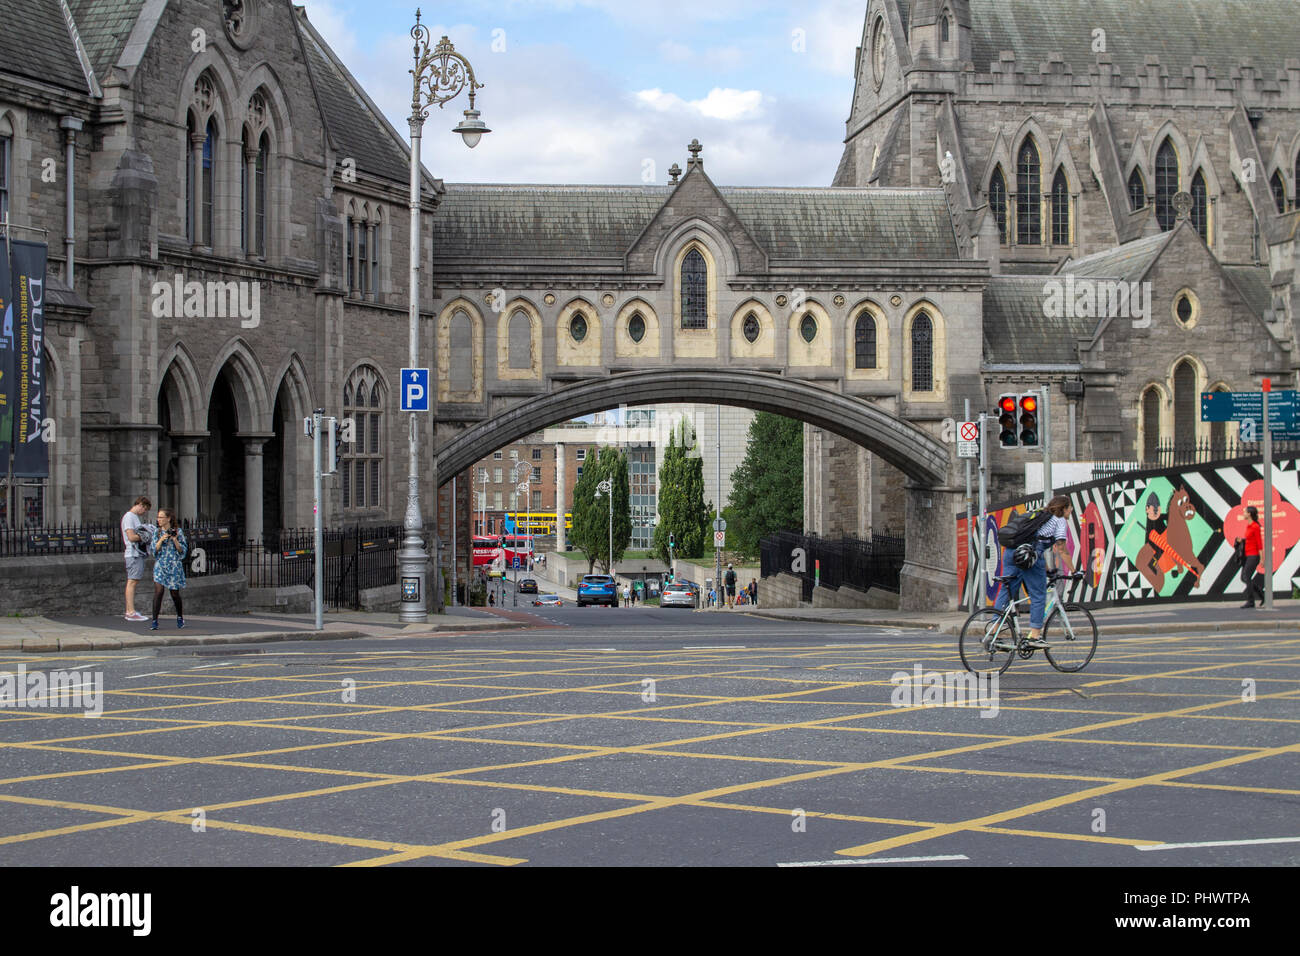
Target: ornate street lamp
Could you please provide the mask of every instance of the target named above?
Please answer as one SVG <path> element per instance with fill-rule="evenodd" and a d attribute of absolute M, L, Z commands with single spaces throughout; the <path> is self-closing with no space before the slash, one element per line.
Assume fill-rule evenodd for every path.
<path fill-rule="evenodd" d="M 474 107 L 475 90 L 483 85 L 477 82 L 470 63 L 456 51 L 446 36 L 431 48 L 429 31 L 420 21 L 420 12 L 417 8 L 415 26 L 410 30 L 414 42 L 414 55 L 412 112 L 409 118 L 411 138 L 410 167 L 410 218 L 409 363 L 411 368 L 420 367 L 419 343 L 420 217 L 420 160 L 422 128 L 430 106 L 435 104 L 441 107 L 469 86 L 470 109 L 465 111 L 465 119 L 453 130 L 461 134 L 467 146 L 473 148 L 487 130 Z M 419 496 L 419 430 L 416 412 L 410 412 L 408 437 L 408 498 L 404 521 L 404 536 L 398 559 L 402 590 L 399 620 L 410 623 L 427 623 L 427 593 L 428 553 L 425 548 Z"/>
<path fill-rule="evenodd" d="M 613 501 L 612 488 L 612 479 L 607 479 L 600 482 L 597 487 L 595 498 L 598 499 L 604 494 L 608 498 L 609 508 L 609 549 L 608 570 L 612 580 L 614 575 L 613 562 L 612 537 L 612 505 Z"/>

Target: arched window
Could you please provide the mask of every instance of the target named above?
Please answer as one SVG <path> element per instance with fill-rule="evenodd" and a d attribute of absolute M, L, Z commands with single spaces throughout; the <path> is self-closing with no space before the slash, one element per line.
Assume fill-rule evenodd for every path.
<path fill-rule="evenodd" d="M 1136 211 L 1146 206 L 1146 188 L 1139 168 L 1134 167 L 1128 179 L 1128 194 L 1131 210 Z"/>
<path fill-rule="evenodd" d="M 874 317 L 868 312 L 864 311 L 857 320 L 855 326 L 855 368 L 862 369 L 875 369 L 877 365 L 877 331 Z"/>
<path fill-rule="evenodd" d="M 1158 388 L 1150 387 L 1144 392 L 1142 400 L 1143 439 L 1142 458 L 1144 462 L 1152 462 L 1156 460 L 1159 451 L 1160 435 L 1160 411 L 1161 397 Z"/>
<path fill-rule="evenodd" d="M 1069 195 L 1066 177 L 1062 168 L 1058 168 L 1053 181 L 1051 197 L 1052 245 L 1068 245 L 1070 241 L 1070 226 Z"/>
<path fill-rule="evenodd" d="M 753 344 L 758 338 L 761 333 L 761 323 L 754 312 L 751 311 L 746 314 L 742 324 L 742 333 L 747 342 Z"/>
<path fill-rule="evenodd" d="M 264 132 L 259 140 L 254 172 L 255 184 L 255 221 L 253 250 L 256 255 L 266 256 L 267 179 L 270 157 L 270 145 L 268 135 Z"/>
<path fill-rule="evenodd" d="M 707 266 L 704 258 L 698 249 L 691 249 L 683 259 L 680 272 L 681 308 L 682 329 L 704 329 L 708 327 L 707 304 Z"/>
<path fill-rule="evenodd" d="M 347 284 L 350 293 L 356 289 L 355 264 L 355 245 L 357 222 L 352 216 L 348 216 L 346 222 L 346 262 Z"/>
<path fill-rule="evenodd" d="M 1183 360 L 1175 369 L 1173 378 L 1174 390 L 1174 441 L 1177 446 L 1189 449 L 1195 442 L 1200 399 L 1197 387 L 1197 372 L 1191 361 Z"/>
<path fill-rule="evenodd" d="M 1190 215 L 1193 226 L 1203 239 L 1208 243 L 1208 193 L 1202 170 L 1198 170 L 1193 178 L 1191 186 L 1192 207 Z"/>
<path fill-rule="evenodd" d="M 383 234 L 383 207 L 364 204 L 356 211 L 349 202 L 350 213 L 347 219 L 345 236 L 347 287 L 350 295 L 355 298 L 364 298 L 378 301 L 381 279 L 381 259 L 380 250 Z"/>
<path fill-rule="evenodd" d="M 1000 244 L 1007 244 L 1007 193 L 1005 179 L 1001 167 L 997 166 L 994 171 L 990 181 L 989 194 L 989 204 L 997 227 Z"/>
<path fill-rule="evenodd" d="M 531 367 L 531 344 L 532 328 L 529 316 L 521 309 L 517 309 L 511 314 L 507 331 L 508 345 L 508 367 L 512 369 L 527 369 Z"/>
<path fill-rule="evenodd" d="M 192 244 L 196 242 L 195 233 L 196 221 L 195 154 L 191 146 L 196 128 L 194 115 L 190 113 L 187 118 L 186 159 L 185 165 L 186 185 L 186 200 L 185 219 L 186 239 Z"/>
<path fill-rule="evenodd" d="M 384 508 L 383 478 L 385 436 L 383 425 L 383 391 L 377 371 L 372 366 L 361 366 L 349 376 L 343 392 L 343 422 L 351 421 L 353 442 L 343 444 L 340 466 L 340 486 L 342 493 L 342 507 L 347 510 Z"/>
<path fill-rule="evenodd" d="M 1166 138 L 1162 143 L 1156 155 L 1155 174 L 1155 206 L 1157 220 L 1161 231 L 1169 231 L 1173 227 L 1175 220 L 1175 212 L 1172 205 L 1173 196 L 1179 191 L 1179 175 L 1177 154 L 1170 139 Z"/>
<path fill-rule="evenodd" d="M 646 325 L 643 317 L 640 312 L 635 312 L 630 318 L 628 324 L 628 334 L 634 343 L 639 343 L 643 340 L 646 330 Z"/>
<path fill-rule="evenodd" d="M 202 152 L 202 245 L 212 246 L 213 238 L 214 183 L 216 174 L 217 138 L 217 131 L 214 118 L 208 118 Z"/>
<path fill-rule="evenodd" d="M 933 326 L 932 321 L 926 312 L 920 312 L 913 321 L 911 331 L 911 364 L 912 368 L 911 387 L 913 392 L 928 392 L 934 390 L 933 367 Z"/>
<path fill-rule="evenodd" d="M 13 134 L 12 126 L 6 116 L 0 114 L 0 222 L 8 218 L 10 199 L 11 165 Z"/>
<path fill-rule="evenodd" d="M 1041 173 L 1039 153 L 1032 136 L 1027 136 L 1021 146 L 1017 160 L 1017 192 L 1016 211 L 1017 243 L 1023 245 L 1041 245 Z"/>
<path fill-rule="evenodd" d="M 1286 209 L 1286 196 L 1285 185 L 1280 170 L 1276 170 L 1270 180 L 1270 186 L 1272 191 L 1276 209 L 1279 214 L 1285 213 Z"/>
<path fill-rule="evenodd" d="M 950 40 L 950 18 L 945 14 L 941 21 L 940 30 L 940 38 L 941 42 L 946 43 Z"/>
<path fill-rule="evenodd" d="M 471 321 L 464 311 L 457 310 L 451 319 L 449 333 L 450 351 L 448 369 L 448 382 L 450 390 L 454 392 L 467 392 L 473 388 L 473 342 Z"/>

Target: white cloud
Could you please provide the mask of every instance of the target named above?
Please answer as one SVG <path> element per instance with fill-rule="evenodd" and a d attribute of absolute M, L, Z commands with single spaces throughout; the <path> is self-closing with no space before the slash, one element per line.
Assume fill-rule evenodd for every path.
<path fill-rule="evenodd" d="M 639 91 L 635 95 L 638 102 L 658 112 L 690 111 L 709 118 L 725 120 L 737 120 L 749 117 L 758 112 L 763 100 L 762 93 L 757 90 L 742 91 L 733 89 L 713 88 L 704 99 L 690 101 L 684 100 L 677 95 L 656 88 Z"/>
<path fill-rule="evenodd" d="M 694 52 L 687 46 L 672 40 L 665 40 L 658 45 L 659 52 L 664 59 L 673 62 L 686 62 L 694 57 Z"/>

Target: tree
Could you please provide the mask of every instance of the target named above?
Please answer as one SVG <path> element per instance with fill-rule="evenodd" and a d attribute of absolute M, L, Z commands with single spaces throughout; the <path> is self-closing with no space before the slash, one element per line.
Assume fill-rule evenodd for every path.
<path fill-rule="evenodd" d="M 659 473 L 658 507 L 659 519 L 653 538 L 654 549 L 665 563 L 671 561 L 672 555 L 695 559 L 703 555 L 710 525 L 711 505 L 704 502 L 703 460 L 698 456 L 689 457 L 694 441 L 683 422 L 670 436 Z M 669 543 L 670 535 L 675 538 L 675 547 L 670 555 Z"/>
<path fill-rule="evenodd" d="M 631 539 L 630 493 L 626 453 L 607 446 L 597 454 L 594 448 L 588 450 L 582 475 L 575 484 L 573 492 L 571 541 L 574 548 L 585 553 L 589 563 L 588 574 L 592 571 L 597 561 L 604 565 L 607 573 L 612 566 L 609 554 L 610 520 L 610 504 L 604 494 L 596 498 L 598 484 L 612 476 L 614 561 L 621 559 Z"/>
<path fill-rule="evenodd" d="M 750 559 L 758 555 L 760 539 L 778 531 L 802 528 L 803 517 L 803 430 L 801 422 L 771 413 L 758 411 L 750 425 L 745 458 L 732 475 L 732 488 L 727 511 L 734 517 L 728 520 L 728 545 L 738 553 Z"/>

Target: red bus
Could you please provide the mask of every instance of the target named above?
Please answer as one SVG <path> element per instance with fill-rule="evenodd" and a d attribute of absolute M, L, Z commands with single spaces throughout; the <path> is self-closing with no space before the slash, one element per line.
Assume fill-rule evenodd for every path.
<path fill-rule="evenodd" d="M 501 547 L 506 569 L 511 569 L 516 555 L 519 559 L 519 566 L 521 570 L 528 570 L 534 551 L 532 537 L 527 535 L 506 534 L 501 537 Z"/>
<path fill-rule="evenodd" d="M 490 535 L 484 536 L 474 535 L 472 539 L 473 567 L 490 567 L 494 561 L 502 557 L 502 545 L 500 536 Z"/>

